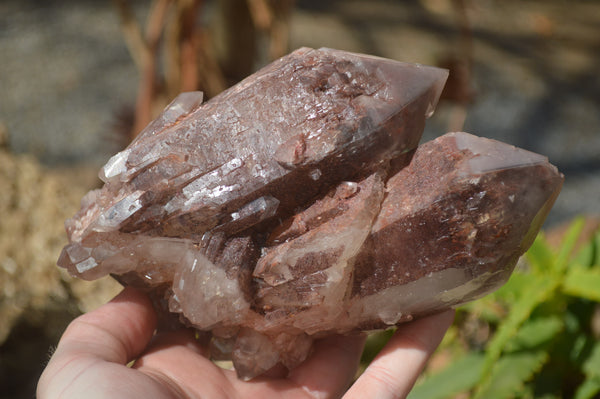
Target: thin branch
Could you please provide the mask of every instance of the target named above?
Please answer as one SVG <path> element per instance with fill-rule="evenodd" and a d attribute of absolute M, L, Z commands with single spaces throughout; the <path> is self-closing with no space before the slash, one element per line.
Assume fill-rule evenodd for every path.
<path fill-rule="evenodd" d="M 112 0 L 119 14 L 122 29 L 127 47 L 134 62 L 139 70 L 143 70 L 144 66 L 148 61 L 150 56 L 149 51 L 143 36 L 140 26 L 135 19 L 134 15 L 127 1 L 125 0 Z"/>
<path fill-rule="evenodd" d="M 258 29 L 262 31 L 266 31 L 270 30 L 273 24 L 273 13 L 271 8 L 266 0 L 246 0 L 247 4 L 254 26 Z"/>
<path fill-rule="evenodd" d="M 167 18 L 168 9 L 173 0 L 155 0 L 151 6 L 149 15 L 146 24 L 146 41 L 151 48 L 157 47 L 164 29 Z"/>

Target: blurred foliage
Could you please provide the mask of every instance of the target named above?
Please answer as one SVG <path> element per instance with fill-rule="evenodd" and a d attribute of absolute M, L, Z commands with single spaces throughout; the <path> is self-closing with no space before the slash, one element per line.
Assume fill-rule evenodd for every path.
<path fill-rule="evenodd" d="M 461 398 L 570 398 L 583 399 L 600 397 L 600 238 L 600 229 L 581 241 L 584 220 L 580 218 L 572 223 L 557 246 L 551 246 L 543 233 L 539 235 L 507 283 L 493 294 L 458 309 L 456 318 L 429 367 L 409 396 L 410 399 Z M 390 331 L 370 336 L 362 360 L 367 365 L 390 336 Z"/>
<path fill-rule="evenodd" d="M 121 134 L 125 136 L 124 145 L 132 140 L 180 92 L 202 90 L 206 99 L 212 97 L 251 74 L 256 68 L 282 56 L 288 52 L 289 22 L 295 0 L 217 0 L 210 2 L 203 0 L 153 0 L 148 2 L 148 15 L 144 24 L 137 19 L 130 0 L 112 0 L 119 15 L 125 42 L 138 69 L 140 78 L 134 113 L 130 118 L 123 117 Z M 214 11 L 210 12 L 206 2 L 211 4 Z"/>

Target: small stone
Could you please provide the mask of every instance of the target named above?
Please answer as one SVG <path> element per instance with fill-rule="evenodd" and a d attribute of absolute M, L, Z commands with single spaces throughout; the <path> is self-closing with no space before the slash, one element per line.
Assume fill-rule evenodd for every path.
<path fill-rule="evenodd" d="M 205 333 L 215 360 L 231 359 L 240 378 L 248 380 L 280 364 L 291 370 L 308 357 L 315 337 L 389 327 L 469 301 L 491 292 L 506 281 L 520 255 L 529 247 L 560 190 L 563 177 L 543 156 L 465 133 L 450 133 L 417 148 L 426 118 L 432 113 L 447 76 L 447 71 L 329 49 L 300 49 L 268 66 L 203 105 L 201 93 L 183 93 L 123 151 L 111 158 L 100 174 L 106 185 L 83 198 L 81 210 L 65 223 L 70 240 L 57 263 L 82 279 L 94 279 L 110 274 L 123 283 L 148 291 L 160 314 L 171 311 L 185 324 Z"/>

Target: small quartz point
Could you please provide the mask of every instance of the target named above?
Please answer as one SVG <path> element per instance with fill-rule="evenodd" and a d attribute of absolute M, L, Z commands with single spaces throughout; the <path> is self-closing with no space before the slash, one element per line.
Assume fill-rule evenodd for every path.
<path fill-rule="evenodd" d="M 201 93 L 183 93 L 124 150 L 111 158 L 99 174 L 106 185 L 85 195 L 80 212 L 66 222 L 69 241 L 57 262 L 75 276 L 90 280 L 111 274 L 121 282 L 147 291 L 160 315 L 176 314 L 180 324 L 205 332 L 214 360 L 231 359 L 240 379 L 251 379 L 280 364 L 292 370 L 310 355 L 313 340 L 331 334 L 345 334 L 388 327 L 461 304 L 491 292 L 507 280 L 518 258 L 530 245 L 559 192 L 564 177 L 543 156 L 499 142 L 463 133 L 450 133 L 417 147 L 427 117 L 433 112 L 448 71 L 335 50 L 302 48 L 276 61 L 203 105 Z"/>

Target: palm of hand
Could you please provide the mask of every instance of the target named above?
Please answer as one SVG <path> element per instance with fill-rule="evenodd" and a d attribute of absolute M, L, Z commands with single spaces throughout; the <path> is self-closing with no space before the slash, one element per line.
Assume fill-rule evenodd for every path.
<path fill-rule="evenodd" d="M 68 327 L 38 384 L 38 399 L 67 398 L 230 398 L 266 398 L 270 397 L 303 398 L 326 398 L 347 397 L 404 397 L 409 391 L 429 356 L 437 346 L 452 319 L 453 311 L 419 320 L 401 328 L 355 384 L 346 392 L 355 375 L 364 341 L 364 336 L 333 336 L 317 342 L 312 356 L 286 376 L 275 371 L 268 376 L 245 382 L 237 379 L 234 371 L 221 369 L 206 358 L 206 350 L 198 344 L 189 331 L 182 331 L 153 335 L 156 323 L 156 317 L 147 297 L 128 287 L 111 302 L 94 311 L 79 317 Z M 125 365 L 133 359 L 137 359 L 131 368 Z"/>

